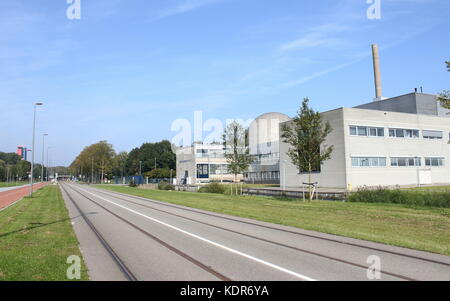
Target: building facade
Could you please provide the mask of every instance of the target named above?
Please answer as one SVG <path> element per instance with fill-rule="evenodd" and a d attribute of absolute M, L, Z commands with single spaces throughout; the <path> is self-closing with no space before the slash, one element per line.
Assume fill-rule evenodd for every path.
<path fill-rule="evenodd" d="M 435 96 L 417 93 L 407 95 L 367 104 L 353 108 L 342 108 L 322 113 L 323 121 L 329 121 L 333 129 L 332 133 L 328 136 L 325 144 L 334 146 L 332 157 L 321 166 L 320 172 L 313 173 L 312 180 L 322 187 L 354 189 L 363 186 L 401 186 L 425 184 L 443 184 L 450 183 L 450 119 L 447 111 L 439 106 Z M 282 163 L 281 184 L 287 187 L 299 187 L 304 182 L 308 182 L 308 174 L 300 173 L 287 156 L 287 152 L 290 146 L 281 141 L 280 148 L 280 159 Z"/>
<path fill-rule="evenodd" d="M 230 174 L 228 170 L 228 164 L 225 155 L 223 144 L 206 144 L 196 143 L 192 145 L 193 146 L 180 148 L 176 153 L 177 169 L 177 184 L 182 185 L 193 185 L 217 181 L 218 182 L 229 182 L 235 180 L 234 174 Z M 240 181 L 244 177 L 241 175 L 237 175 L 236 181 Z"/>
<path fill-rule="evenodd" d="M 255 119 L 250 125 L 248 130 L 249 142 L 249 151 L 253 161 L 248 170 L 249 171 L 244 174 L 246 183 L 271 184 L 280 184 L 280 155 L 279 151 L 280 147 L 279 142 L 279 127 L 280 123 L 290 120 L 290 119 L 287 115 L 273 112 L 264 114 Z"/>

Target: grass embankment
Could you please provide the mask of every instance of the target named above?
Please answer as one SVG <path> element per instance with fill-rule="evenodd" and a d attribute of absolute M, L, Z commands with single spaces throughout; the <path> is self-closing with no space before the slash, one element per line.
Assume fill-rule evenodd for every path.
<path fill-rule="evenodd" d="M 30 182 L 0 182 L 0 188 L 12 187 L 17 186 L 22 186 L 27 184 Z"/>
<path fill-rule="evenodd" d="M 350 195 L 348 199 L 351 202 L 378 203 L 387 203 L 408 205 L 415 206 L 437 207 L 450 208 L 450 191 L 420 190 L 414 190 L 390 189 L 382 188 L 374 189 L 364 188 Z"/>
<path fill-rule="evenodd" d="M 197 193 L 168 191 L 148 190 L 126 187 L 101 185 L 101 188 L 148 198 L 165 202 L 226 214 L 311 230 L 338 235 L 410 248 L 443 254 L 450 255 L 450 208 L 440 208 L 416 207 L 395 204 L 363 203 L 334 202 L 322 201 L 305 202 L 294 200 L 282 200 L 274 198 L 255 196 L 234 196 L 219 194 Z"/>
<path fill-rule="evenodd" d="M 0 280 L 15 281 L 67 281 L 66 272 L 70 265 L 66 263 L 68 256 L 77 255 L 83 260 L 78 246 L 78 242 L 73 230 L 59 187 L 55 186 L 48 186 L 36 192 L 33 199 L 27 198 L 0 212 Z M 82 261 L 81 280 L 88 280 L 87 269 Z"/>

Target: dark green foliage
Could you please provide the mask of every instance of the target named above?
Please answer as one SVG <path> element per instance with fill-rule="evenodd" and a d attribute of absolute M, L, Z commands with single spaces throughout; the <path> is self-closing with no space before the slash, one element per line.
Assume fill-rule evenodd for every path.
<path fill-rule="evenodd" d="M 226 187 L 223 185 L 219 183 L 215 182 L 208 184 L 207 185 L 200 188 L 199 191 L 199 192 L 203 193 L 207 193 L 224 194 L 226 191 Z"/>
<path fill-rule="evenodd" d="M 158 185 L 158 189 L 161 190 L 171 191 L 175 190 L 175 188 L 172 184 L 165 182 L 160 182 Z"/>
<path fill-rule="evenodd" d="M 145 177 L 149 177 L 151 179 L 169 179 L 171 176 L 175 178 L 176 174 L 175 170 L 172 170 L 172 174 L 171 171 L 169 169 L 161 168 L 156 168 L 158 169 L 153 169 L 153 170 L 144 174 Z"/>
<path fill-rule="evenodd" d="M 411 205 L 416 206 L 437 207 L 450 208 L 450 192 L 428 192 L 408 190 L 403 190 L 397 189 L 393 190 L 381 187 L 377 189 L 363 188 L 352 194 L 348 198 L 349 202 L 378 203 L 387 203 Z"/>
<path fill-rule="evenodd" d="M 125 166 L 125 172 L 129 175 L 135 175 L 139 174 L 140 161 L 142 163 L 141 170 L 143 174 L 151 171 L 155 169 L 176 170 L 176 155 L 172 150 L 172 146 L 170 142 L 166 140 L 156 143 L 144 143 L 141 147 L 133 149 L 129 154 Z"/>

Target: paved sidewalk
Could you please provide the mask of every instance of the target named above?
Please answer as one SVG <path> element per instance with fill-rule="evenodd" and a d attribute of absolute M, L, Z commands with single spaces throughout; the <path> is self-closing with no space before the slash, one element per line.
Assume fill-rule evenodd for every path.
<path fill-rule="evenodd" d="M 30 189 L 28 185 L 22 187 L 2 192 L 0 192 L 0 210 L 7 207 L 20 200 L 29 194 Z M 36 191 L 41 188 L 47 185 L 49 183 L 39 183 L 33 185 L 33 191 Z"/>

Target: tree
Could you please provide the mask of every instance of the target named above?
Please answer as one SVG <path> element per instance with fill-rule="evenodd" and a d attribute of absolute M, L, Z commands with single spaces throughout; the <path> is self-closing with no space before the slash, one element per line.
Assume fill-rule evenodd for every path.
<path fill-rule="evenodd" d="M 100 141 L 100 142 L 87 147 L 81 152 L 73 162 L 69 168 L 77 174 L 80 174 L 89 178 L 93 177 L 92 176 L 92 172 L 99 173 L 101 176 L 101 181 L 104 182 L 104 177 L 112 174 L 113 163 L 113 159 L 115 156 L 115 152 L 112 145 L 107 143 L 107 141 Z M 92 183 L 93 179 L 91 179 Z"/>
<path fill-rule="evenodd" d="M 314 192 L 312 189 L 312 173 L 320 170 L 321 166 L 326 160 L 330 159 L 334 147 L 325 145 L 326 138 L 332 131 L 331 125 L 327 122 L 323 122 L 322 117 L 319 112 L 315 112 L 309 105 L 309 99 L 305 98 L 296 116 L 291 123 L 283 124 L 281 129 L 283 142 L 290 145 L 288 153 L 292 163 L 296 166 L 300 173 L 308 172 L 309 178 L 309 197 L 312 201 Z"/>
<path fill-rule="evenodd" d="M 125 175 L 125 169 L 128 157 L 128 153 L 126 152 L 120 152 L 120 153 L 116 155 L 113 159 L 113 170 L 112 172 L 114 176 L 120 177 L 124 177 Z"/>
<path fill-rule="evenodd" d="M 234 175 L 236 182 L 237 175 L 247 171 L 249 167 L 252 162 L 252 158 L 249 154 L 248 137 L 248 133 L 238 122 L 234 121 L 227 126 L 222 137 L 223 141 L 223 145 L 225 150 L 225 157 L 229 165 L 228 168 Z"/>
<path fill-rule="evenodd" d="M 438 95 L 438 100 L 444 108 L 449 109 L 450 109 L 450 90 L 445 90 Z M 448 72 L 450 72 L 450 62 L 445 62 L 447 66 Z"/>
<path fill-rule="evenodd" d="M 127 159 L 126 168 L 129 174 L 138 174 L 140 167 L 140 162 L 142 162 L 141 165 L 142 172 L 143 174 L 157 168 L 169 169 L 176 169 L 176 156 L 173 152 L 171 143 L 166 140 L 156 143 L 146 143 L 142 144 L 140 148 L 136 148 L 131 151 Z"/>
<path fill-rule="evenodd" d="M 164 169 L 159 168 L 157 169 L 153 169 L 152 171 L 145 173 L 145 176 L 152 179 L 169 179 L 171 176 L 172 175 L 172 177 L 176 176 L 175 173 L 176 172 L 172 170 L 172 172 L 168 169 L 162 168 Z"/>

